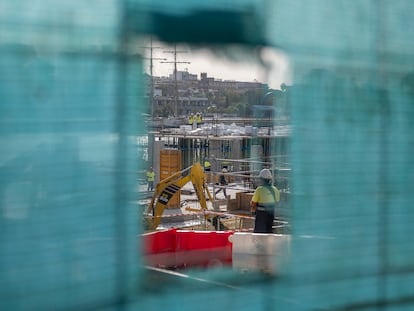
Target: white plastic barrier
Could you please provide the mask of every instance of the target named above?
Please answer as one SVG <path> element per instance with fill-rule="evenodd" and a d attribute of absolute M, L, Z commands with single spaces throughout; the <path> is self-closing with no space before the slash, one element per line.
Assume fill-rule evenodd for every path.
<path fill-rule="evenodd" d="M 290 235 L 274 234 L 265 234 L 241 232 L 237 232 L 229 237 L 229 241 L 233 244 L 232 249 L 232 265 L 234 269 L 245 271 L 261 271 L 274 274 L 281 274 L 286 268 L 290 254 L 290 243 L 291 239 Z"/>

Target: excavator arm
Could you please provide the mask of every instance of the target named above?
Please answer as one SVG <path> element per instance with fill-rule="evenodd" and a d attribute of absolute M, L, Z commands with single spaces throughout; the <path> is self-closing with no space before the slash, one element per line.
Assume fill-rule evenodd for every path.
<path fill-rule="evenodd" d="M 147 215 L 152 215 L 152 217 L 148 219 L 148 225 L 150 229 L 155 230 L 158 226 L 160 222 L 160 219 L 168 203 L 175 193 L 191 181 L 202 209 L 206 210 L 207 206 L 205 192 L 211 202 L 213 199 L 205 183 L 205 176 L 201 164 L 198 162 L 186 169 L 178 172 L 159 182 L 156 187 L 155 191 L 147 210 Z"/>

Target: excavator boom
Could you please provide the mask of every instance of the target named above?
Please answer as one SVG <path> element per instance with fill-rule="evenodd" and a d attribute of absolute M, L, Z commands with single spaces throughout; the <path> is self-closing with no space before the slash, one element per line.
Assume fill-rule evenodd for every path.
<path fill-rule="evenodd" d="M 200 163 L 197 162 L 188 168 L 174 174 L 159 182 L 156 187 L 155 191 L 147 210 L 147 215 L 153 215 L 148 220 L 148 225 L 150 229 L 155 230 L 158 226 L 160 222 L 160 219 L 171 198 L 183 187 L 191 180 L 202 209 L 207 210 L 207 205 L 205 193 L 206 193 L 210 201 L 214 201 L 209 191 L 205 182 L 205 177 L 203 169 Z"/>

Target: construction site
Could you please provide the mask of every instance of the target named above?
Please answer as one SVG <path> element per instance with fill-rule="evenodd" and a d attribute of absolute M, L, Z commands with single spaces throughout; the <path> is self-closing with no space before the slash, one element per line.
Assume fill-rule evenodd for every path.
<path fill-rule="evenodd" d="M 255 118 L 224 118 L 214 117 L 194 126 L 186 124 L 175 127 L 159 127 L 153 126 L 142 146 L 150 159 L 149 164 L 155 174 L 154 189 L 148 189 L 145 181 L 141 180 L 139 192 L 140 196 L 139 205 L 143 227 L 144 261 L 151 271 L 155 270 L 164 277 L 168 270 L 185 270 L 219 264 L 238 270 L 255 271 L 264 269 L 268 272 L 275 273 L 279 268 L 274 265 L 273 258 L 279 255 L 278 265 L 287 258 L 291 228 L 289 139 L 290 141 L 290 126 L 287 120 L 274 120 Z M 280 191 L 280 199 L 275 208 L 272 230 L 273 234 L 255 234 L 255 217 L 251 209 L 251 201 L 256 188 L 261 185 L 258 172 L 265 168 L 274 173 L 272 182 Z M 265 250 L 257 251 L 258 245 Z"/>
<path fill-rule="evenodd" d="M 274 183 L 281 192 L 281 204 L 274 224 L 275 232 L 286 232 L 289 228 L 288 220 L 289 214 L 289 175 L 291 170 L 288 156 L 289 148 L 290 125 L 284 120 L 277 122 L 267 120 L 234 118 L 230 119 L 211 118 L 203 120 L 203 124 L 194 129 L 188 125 L 181 125 L 177 127 L 161 128 L 155 128 L 148 136 L 148 144 L 141 148 L 148 148 L 150 164 L 155 173 L 155 185 L 165 185 L 171 176 L 178 173 L 177 180 L 187 175 L 189 169 L 197 163 L 204 167 L 205 160 L 210 163 L 209 169 L 202 168 L 197 177 L 205 183 L 206 188 L 200 196 L 196 195 L 197 190 L 193 188 L 194 181 L 189 179 L 173 193 L 160 218 L 158 229 L 164 229 L 173 227 L 178 228 L 209 230 L 225 230 L 252 231 L 254 218 L 251 214 L 250 200 L 258 183 L 257 177 L 260 170 L 264 168 L 270 168 L 274 173 Z M 155 193 L 146 191 L 146 186 L 143 181 L 140 193 L 142 208 L 146 211 L 151 198 Z M 219 185 L 219 174 L 224 174 L 227 181 L 226 185 Z M 154 216 L 146 213 L 146 222 Z M 204 200 L 206 205 L 202 206 Z"/>

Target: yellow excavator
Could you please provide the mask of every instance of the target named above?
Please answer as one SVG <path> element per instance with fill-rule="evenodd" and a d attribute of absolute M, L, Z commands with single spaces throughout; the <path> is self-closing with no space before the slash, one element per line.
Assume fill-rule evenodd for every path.
<path fill-rule="evenodd" d="M 197 162 L 191 166 L 181 171 L 179 171 L 159 182 L 157 185 L 150 203 L 147 210 L 147 215 L 151 215 L 153 216 L 148 218 L 148 228 L 151 230 L 155 230 L 158 226 L 160 222 L 160 219 L 168 203 L 173 196 L 178 191 L 189 182 L 192 182 L 196 194 L 201 206 L 201 210 L 207 210 L 206 195 L 207 194 L 209 201 L 214 201 L 209 191 L 205 181 L 205 175 L 201 164 Z"/>

